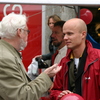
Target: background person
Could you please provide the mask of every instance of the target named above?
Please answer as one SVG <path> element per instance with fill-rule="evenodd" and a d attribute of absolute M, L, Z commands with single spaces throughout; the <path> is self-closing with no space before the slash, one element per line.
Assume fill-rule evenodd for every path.
<path fill-rule="evenodd" d="M 0 38 L 1 36 L 0 43 L 0 100 L 37 100 L 51 87 L 52 83 L 50 77 L 53 77 L 61 68 L 62 67 L 57 67 L 57 64 L 56 64 L 51 67 L 50 67 L 47 69 L 36 78 L 35 80 L 31 81 L 27 74 L 27 73 L 24 66 L 22 62 L 21 56 L 19 52 L 20 50 L 24 50 L 24 49 L 27 45 L 27 41 L 29 32 L 27 24 L 27 19 L 25 15 L 23 15 L 11 13 L 3 18 L 0 24 L 1 24 L 0 33 Z"/>
<path fill-rule="evenodd" d="M 65 34 L 64 39 L 66 43 L 68 49 L 66 57 L 64 57 L 61 61 L 59 65 L 62 65 L 62 69 L 60 71 L 56 76 L 54 81 L 54 85 L 52 89 L 50 94 L 51 100 L 58 100 L 63 96 L 65 95 L 73 92 L 78 94 L 82 96 L 84 99 L 85 100 L 99 100 L 100 98 L 100 50 L 98 49 L 93 48 L 91 43 L 87 40 L 86 41 L 87 31 L 87 27 L 84 21 L 78 18 L 74 18 L 67 21 L 66 22 L 63 27 L 63 33 Z"/>
<path fill-rule="evenodd" d="M 52 56 L 52 65 L 56 63 L 60 63 L 60 61 L 65 55 L 66 57 L 67 50 L 67 46 L 65 44 L 63 30 L 62 29 L 65 22 L 66 21 L 59 21 L 55 23 L 53 28 L 52 29 L 51 39 L 53 44 L 57 49 L 56 51 Z M 37 68 L 38 70 L 38 63 L 35 59 L 34 61 L 35 57 L 32 62 L 28 67 L 28 74 L 29 76 L 32 80 L 36 78 L 39 74 Z M 36 74 L 35 72 L 36 69 Z"/>
<path fill-rule="evenodd" d="M 66 21 L 59 21 L 55 23 L 53 28 L 52 31 L 51 37 L 53 45 L 57 48 L 56 52 L 52 55 L 52 65 L 55 63 L 60 63 L 60 60 L 64 57 L 66 56 L 67 50 L 67 45 L 66 47 L 64 37 L 63 30 L 63 26 L 65 22 Z"/>
<path fill-rule="evenodd" d="M 40 57 L 44 60 L 51 60 L 52 54 L 54 54 L 56 50 L 56 49 L 52 42 L 51 36 L 50 34 L 49 45 L 49 51 L 51 51 L 47 54 L 41 55 Z M 61 18 L 57 15 L 56 14 L 54 15 L 49 16 L 48 21 L 47 23 L 51 31 L 52 31 L 53 27 L 54 27 L 54 23 L 58 21 L 61 21 Z"/>
<path fill-rule="evenodd" d="M 63 30 L 63 26 L 65 22 L 66 21 L 59 21 L 55 23 L 53 28 L 52 31 L 51 37 L 53 44 L 57 49 L 56 51 L 52 56 L 52 64 L 56 63 L 60 63 L 60 60 L 64 57 L 66 56 L 67 50 L 67 46 L 65 44 Z M 48 95 L 46 96 L 41 98 L 41 100 L 49 100 L 49 96 Z M 58 53 L 57 54 L 57 52 L 58 52 Z M 33 75 L 33 77 L 34 77 L 34 76 Z M 53 81 L 53 78 L 52 79 Z"/>
<path fill-rule="evenodd" d="M 52 56 L 55 52 L 57 48 L 57 46 L 53 44 L 52 36 L 50 35 L 49 47 L 50 53 L 42 55 L 38 55 L 33 58 L 32 62 L 28 67 L 28 74 L 29 76 L 33 81 L 40 73 L 38 69 L 40 67 L 38 66 L 37 65 L 39 65 L 37 61 L 36 62 L 35 58 L 40 58 L 44 59 L 41 61 L 44 62 L 43 60 L 50 60 L 52 59 Z M 47 25 L 48 23 L 48 25 L 51 30 L 51 32 L 53 28 L 55 23 L 58 22 L 60 23 L 57 23 L 59 24 L 55 26 L 59 26 L 57 27 L 61 29 L 59 29 L 60 33 L 60 36 L 58 35 L 58 40 L 59 38 L 60 37 L 60 42 L 62 42 L 63 38 L 62 29 L 62 27 L 64 23 L 64 21 L 62 21 L 61 20 L 59 16 L 57 15 L 51 15 L 50 17 L 49 15 L 48 21 Z M 37 73 L 34 74 L 34 71 Z M 63 56 L 65 52 L 64 52 L 62 56 Z M 65 44 L 63 43 L 65 42 L 62 43 L 60 44 Z M 58 43 L 59 41 L 59 40 L 57 41 Z M 43 66 L 42 70 L 44 68 Z M 59 22 L 60 20 L 61 22 Z M 56 38 L 55 36 L 54 38 Z M 33 72 L 33 68 L 34 70 Z M 54 60 L 54 57 L 53 58 Z M 45 63 L 46 65 L 46 62 Z M 35 66 L 36 64 L 36 67 Z"/>

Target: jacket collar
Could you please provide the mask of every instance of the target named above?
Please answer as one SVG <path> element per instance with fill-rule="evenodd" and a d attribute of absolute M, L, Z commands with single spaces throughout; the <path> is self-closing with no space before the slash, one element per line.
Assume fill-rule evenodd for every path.
<path fill-rule="evenodd" d="M 2 39 L 0 41 L 13 53 L 15 53 L 15 51 L 20 58 L 21 58 L 21 53 L 18 51 L 11 45 L 7 42 Z"/>
<path fill-rule="evenodd" d="M 98 53 L 94 52 L 94 49 L 90 41 L 86 40 L 86 44 L 87 50 L 88 55 L 91 56 L 91 60 L 94 60 L 97 56 L 97 54 Z M 68 49 L 66 56 L 66 57 L 70 57 L 72 50 L 70 49 Z M 92 52 L 94 55 L 91 55 Z M 94 56 L 95 58 L 93 58 Z M 92 58 L 92 56 L 93 56 L 93 57 Z"/>
<path fill-rule="evenodd" d="M 98 59 L 98 49 L 93 48 L 93 47 L 90 41 L 86 40 L 87 53 L 88 57 L 87 55 L 87 61 L 86 59 L 87 65 L 88 65 L 93 62 L 97 59 Z M 66 59 L 69 60 L 70 58 L 70 57 L 72 50 L 70 49 L 69 48 L 66 55 Z M 99 50 L 99 52 L 100 52 L 100 51 Z"/>

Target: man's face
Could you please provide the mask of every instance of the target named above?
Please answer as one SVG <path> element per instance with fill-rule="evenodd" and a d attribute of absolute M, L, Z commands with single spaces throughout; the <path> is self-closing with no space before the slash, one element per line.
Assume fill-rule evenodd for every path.
<path fill-rule="evenodd" d="M 26 42 L 22 39 L 20 39 L 20 50 L 24 50 L 27 45 L 27 40 Z"/>
<path fill-rule="evenodd" d="M 69 25 L 65 24 L 67 25 L 64 25 L 63 29 L 64 37 L 65 42 L 68 48 L 73 49 L 80 47 L 80 46 L 82 43 L 83 37 L 84 39 L 84 35 L 85 34 L 81 33 L 80 34 L 79 27 L 76 27 L 78 26 L 67 24 Z"/>
<path fill-rule="evenodd" d="M 59 47 L 62 43 L 64 40 L 64 35 L 60 26 L 56 26 L 52 29 L 52 33 L 51 36 L 53 44 L 57 47 Z"/>
<path fill-rule="evenodd" d="M 22 33 L 20 41 L 20 49 L 23 50 L 25 50 L 23 49 L 27 46 L 28 36 L 28 28 L 27 25 L 24 29 L 20 29 L 22 30 Z"/>

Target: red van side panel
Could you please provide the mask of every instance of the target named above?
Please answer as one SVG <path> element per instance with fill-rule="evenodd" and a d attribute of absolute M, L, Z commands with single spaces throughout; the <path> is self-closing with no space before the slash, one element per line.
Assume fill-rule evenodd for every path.
<path fill-rule="evenodd" d="M 40 55 L 41 53 L 41 46 L 42 42 L 41 44 L 42 34 L 42 28 L 41 30 L 42 26 L 42 5 L 25 5 L 9 4 L 0 4 L 0 21 L 1 21 L 3 17 L 12 12 L 16 13 L 25 14 L 26 14 L 29 19 L 28 20 L 28 25 L 30 32 L 28 40 L 28 45 L 25 49 L 25 50 L 22 51 L 22 60 L 25 66 L 26 69 L 26 71 L 28 66 L 31 62 L 33 57 L 37 55 Z"/>

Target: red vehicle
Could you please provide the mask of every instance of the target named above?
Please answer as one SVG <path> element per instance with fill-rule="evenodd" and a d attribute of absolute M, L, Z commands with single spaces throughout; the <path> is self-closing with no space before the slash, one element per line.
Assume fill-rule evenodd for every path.
<path fill-rule="evenodd" d="M 42 31 L 41 26 L 42 28 L 42 12 L 41 14 L 42 10 L 42 5 L 27 5 L 11 4 L 0 4 L 0 19 L 1 21 L 3 17 L 12 12 L 22 14 L 26 14 L 29 19 L 28 20 L 28 25 L 30 32 L 28 40 L 28 46 L 24 49 L 26 50 L 21 51 L 22 53 L 22 57 L 23 57 L 22 59 L 24 64 L 26 68 L 26 71 L 28 66 L 31 62 L 33 57 L 37 55 L 41 54 L 41 49 L 42 51 L 41 46 L 42 43 L 41 42 Z"/>

